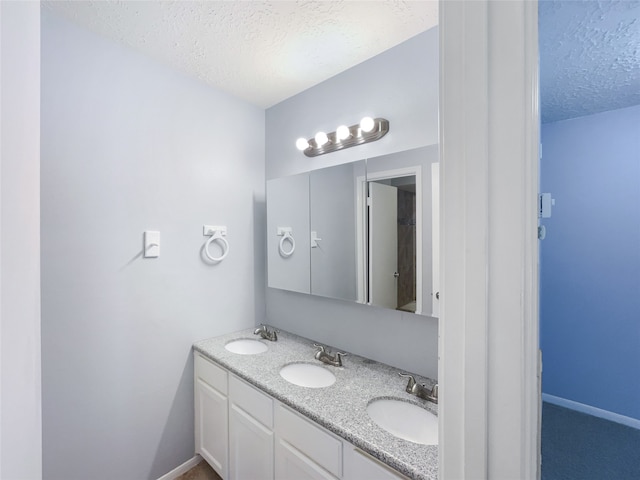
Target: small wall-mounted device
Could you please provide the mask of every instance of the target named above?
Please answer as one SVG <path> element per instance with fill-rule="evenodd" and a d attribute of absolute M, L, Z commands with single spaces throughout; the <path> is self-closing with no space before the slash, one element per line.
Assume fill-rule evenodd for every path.
<path fill-rule="evenodd" d="M 538 214 L 539 218 L 550 218 L 552 213 L 552 208 L 555 204 L 555 199 L 551 198 L 551 193 L 540 193 L 539 196 L 539 206 L 538 204 L 539 209 Z"/>
<path fill-rule="evenodd" d="M 155 258 L 159 257 L 160 249 L 160 231 L 144 231 L 144 258 Z"/>
<path fill-rule="evenodd" d="M 311 248 L 318 248 L 319 246 L 318 242 L 322 240 L 322 239 L 318 237 L 318 235 L 317 231 L 311 231 L 310 242 L 311 240 Z"/>

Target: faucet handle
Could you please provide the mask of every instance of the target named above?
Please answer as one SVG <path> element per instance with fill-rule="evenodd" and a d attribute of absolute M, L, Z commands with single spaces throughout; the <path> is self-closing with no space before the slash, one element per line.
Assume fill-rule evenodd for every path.
<path fill-rule="evenodd" d="M 344 352 L 336 352 L 335 357 L 337 361 L 338 365 L 338 366 L 342 366 L 342 357 L 347 356 L 348 356 L 348 354 Z"/>
<path fill-rule="evenodd" d="M 415 377 L 412 375 L 407 373 L 399 372 L 399 376 L 405 378 L 409 378 L 406 390 L 408 393 L 412 393 L 416 383 Z"/>
<path fill-rule="evenodd" d="M 436 384 L 432 387 L 431 392 L 431 396 L 437 399 L 438 397 L 438 384 Z"/>
<path fill-rule="evenodd" d="M 314 343 L 313 346 L 317 347 L 319 352 L 326 352 L 326 346 L 320 344 Z"/>

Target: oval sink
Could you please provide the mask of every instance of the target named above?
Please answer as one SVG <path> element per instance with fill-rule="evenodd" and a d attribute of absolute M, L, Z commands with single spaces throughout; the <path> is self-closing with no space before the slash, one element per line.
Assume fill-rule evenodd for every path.
<path fill-rule="evenodd" d="M 231 341 L 225 345 L 225 349 L 233 353 L 244 355 L 249 355 L 261 353 L 267 351 L 268 349 L 267 345 L 262 342 L 258 340 L 248 339 L 239 339 Z"/>
<path fill-rule="evenodd" d="M 293 384 L 304 387 L 313 388 L 323 388 L 332 385 L 336 379 L 333 373 L 323 367 L 317 365 L 305 363 L 295 363 L 284 366 L 280 371 L 280 374 L 284 379 Z"/>
<path fill-rule="evenodd" d="M 431 445 L 438 445 L 438 417 L 422 407 L 404 401 L 391 399 L 379 399 L 371 402 L 367 407 L 367 412 L 373 421 L 385 430 L 397 437 L 420 444 Z"/>

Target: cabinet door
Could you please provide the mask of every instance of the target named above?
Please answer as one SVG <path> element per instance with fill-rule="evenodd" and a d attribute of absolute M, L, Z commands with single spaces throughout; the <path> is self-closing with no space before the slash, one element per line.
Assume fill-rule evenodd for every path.
<path fill-rule="evenodd" d="M 199 378 L 197 378 L 195 391 L 196 397 L 195 414 L 196 452 L 202 456 L 222 478 L 228 478 L 227 463 L 228 453 L 228 428 L 227 397 L 211 387 Z"/>
<path fill-rule="evenodd" d="M 276 444 L 275 475 L 276 480 L 336 480 L 336 477 L 333 476 L 284 440 L 280 439 Z"/>
<path fill-rule="evenodd" d="M 398 480 L 408 478 L 403 475 L 358 449 L 354 447 L 345 445 L 345 471 L 344 480 Z"/>
<path fill-rule="evenodd" d="M 273 445 L 273 432 L 265 427 L 242 409 L 232 403 L 230 408 L 229 425 L 230 471 L 230 479 L 235 480 L 249 480 L 253 479 L 270 480 L 274 479 L 274 471 L 273 460 L 274 456 Z"/>

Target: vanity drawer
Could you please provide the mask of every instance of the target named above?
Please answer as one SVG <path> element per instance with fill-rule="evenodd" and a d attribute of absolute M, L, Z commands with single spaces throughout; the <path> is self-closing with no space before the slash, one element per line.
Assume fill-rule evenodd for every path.
<path fill-rule="evenodd" d="M 244 410 L 264 425 L 270 429 L 273 429 L 273 400 L 268 396 L 234 375 L 229 375 L 229 394 L 232 402 Z"/>
<path fill-rule="evenodd" d="M 276 411 L 276 430 L 278 435 L 319 465 L 337 477 L 342 477 L 342 442 L 318 426 L 283 405 L 278 404 Z"/>
<path fill-rule="evenodd" d="M 227 372 L 223 369 L 196 352 L 194 355 L 194 368 L 196 377 L 201 379 L 209 385 L 225 395 L 228 393 L 227 382 Z"/>

